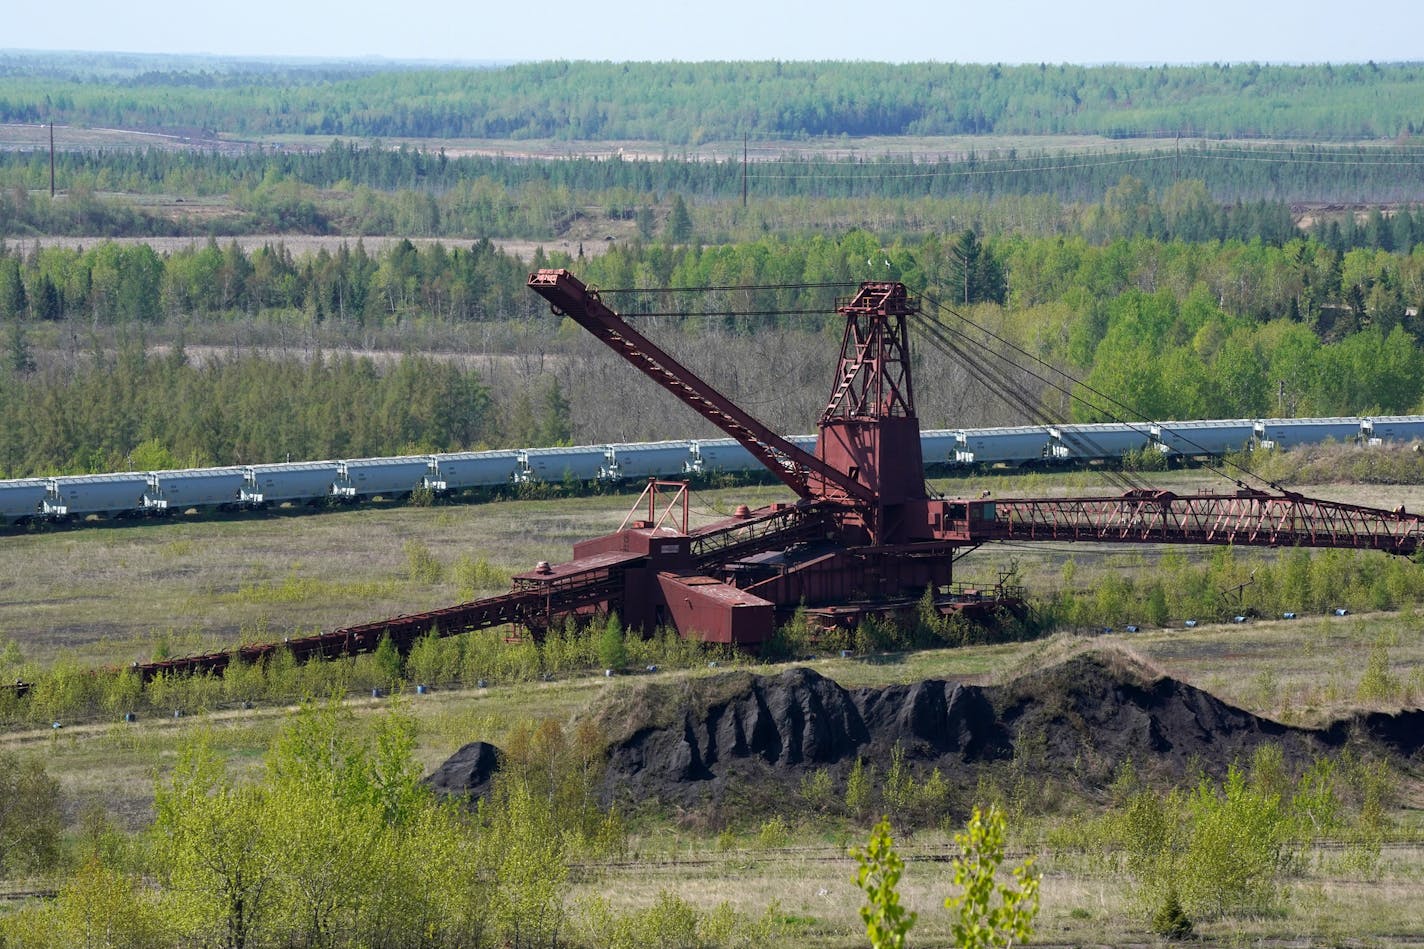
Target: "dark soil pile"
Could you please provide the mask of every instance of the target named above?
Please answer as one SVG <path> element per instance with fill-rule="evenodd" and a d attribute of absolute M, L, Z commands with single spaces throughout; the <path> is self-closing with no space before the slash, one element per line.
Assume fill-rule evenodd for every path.
<path fill-rule="evenodd" d="M 873 764 L 882 776 L 897 745 L 907 764 L 921 776 L 938 767 L 949 784 L 972 789 L 982 774 L 1014 768 L 1038 782 L 1070 786 L 1090 795 L 1102 791 L 1124 760 L 1151 779 L 1174 783 L 1202 771 L 1219 776 L 1234 762 L 1247 763 L 1259 744 L 1280 745 L 1288 765 L 1302 765 L 1351 741 L 1393 758 L 1418 756 L 1424 741 L 1424 712 L 1361 716 L 1322 730 L 1291 728 L 1236 708 L 1191 685 L 1159 674 L 1116 652 L 1086 652 L 996 687 L 932 680 L 909 685 L 849 690 L 807 668 L 793 669 L 772 678 L 735 674 L 696 688 L 644 686 L 641 693 L 607 705 L 599 715 L 612 740 L 605 788 L 611 799 L 689 802 L 720 800 L 726 793 L 769 799 L 795 791 L 803 776 L 821 767 L 842 780 L 858 758 Z"/>
<path fill-rule="evenodd" d="M 684 805 L 740 801 L 772 805 L 794 793 L 805 775 L 824 767 L 840 785 L 858 759 L 872 764 L 882 776 L 898 746 L 907 765 L 921 777 L 937 767 L 949 785 L 972 789 L 982 775 L 1012 769 L 1036 782 L 1072 787 L 1090 795 L 1102 792 L 1124 760 L 1153 781 L 1176 782 L 1202 771 L 1219 776 L 1234 762 L 1247 763 L 1259 744 L 1279 744 L 1288 765 L 1300 765 L 1351 742 L 1394 759 L 1419 757 L 1424 743 L 1424 712 L 1362 715 L 1320 730 L 1291 728 L 1233 707 L 1186 683 L 1161 675 L 1116 652 L 1085 652 L 997 687 L 932 680 L 907 685 L 849 690 L 811 670 L 799 667 L 769 678 L 740 672 L 705 679 L 640 685 L 611 694 L 595 714 L 610 742 L 605 788 L 607 798 L 634 803 L 647 800 Z M 459 780 L 445 779 L 451 792 L 460 793 Z"/>
<path fill-rule="evenodd" d="M 477 741 L 464 746 L 448 759 L 433 773 L 424 780 L 440 796 L 460 796 L 476 799 L 488 793 L 493 778 L 501 763 L 502 755 L 497 746 L 481 741 Z"/>

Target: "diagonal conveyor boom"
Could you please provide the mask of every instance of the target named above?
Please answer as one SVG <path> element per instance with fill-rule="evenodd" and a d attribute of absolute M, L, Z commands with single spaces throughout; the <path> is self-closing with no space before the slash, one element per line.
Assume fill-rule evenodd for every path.
<path fill-rule="evenodd" d="M 746 447 L 762 464 L 803 498 L 826 497 L 838 493 L 868 505 L 875 503 L 875 493 L 855 479 L 791 443 L 745 412 L 637 331 L 600 300 L 596 294 L 565 269 L 543 269 L 529 276 L 528 286 L 549 301 L 555 313 L 568 316 L 650 378 Z"/>

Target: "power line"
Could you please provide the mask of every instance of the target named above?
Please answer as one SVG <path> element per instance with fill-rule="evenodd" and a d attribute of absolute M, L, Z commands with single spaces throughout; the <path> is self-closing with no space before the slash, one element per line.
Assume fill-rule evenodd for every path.
<path fill-rule="evenodd" d="M 982 345 L 966 334 L 960 333 L 921 314 L 917 326 L 930 341 L 948 355 L 957 359 L 961 366 L 1007 404 L 1020 410 L 1028 418 L 1046 427 L 1054 424 L 1047 414 L 1008 374 L 1005 367 L 1018 370 L 1050 387 L 1059 388 L 1057 384 L 1008 358 L 1004 354 Z M 978 359 L 947 338 L 951 333 L 994 357 L 1006 365 L 1000 366 Z M 1069 442 L 1080 449 L 1087 446 L 1088 454 L 1105 457 L 1105 453 L 1087 433 L 1074 433 Z M 1131 475 L 1121 472 L 1104 472 L 1107 478 L 1125 491 L 1143 487 Z"/>
<path fill-rule="evenodd" d="M 698 293 L 722 291 L 773 291 L 829 288 L 852 289 L 859 285 L 850 281 L 825 281 L 817 282 L 762 284 L 713 285 L 655 288 L 624 288 L 608 289 L 589 287 L 599 294 L 650 294 Z"/>
<path fill-rule="evenodd" d="M 1071 400 L 1107 416 L 1117 423 L 1131 426 L 1151 421 L 1147 416 L 1110 395 L 1099 390 L 988 329 L 970 320 L 950 307 L 925 294 L 924 298 L 940 311 L 950 315 L 1070 383 L 1066 387 L 1023 366 L 1019 367 L 1033 378 L 1068 396 Z M 1237 470 L 1247 477 L 1260 481 L 1275 490 L 1281 490 L 1279 485 L 1260 476 L 1245 466 L 1223 458 L 1223 465 Z M 1136 418 L 1138 422 L 1127 422 L 1112 411 L 1083 397 L 1078 391 L 1079 388 L 1121 411 Z M 961 337 L 998 358 L 1008 360 L 1006 356 L 981 343 L 968 334 L 958 333 Z M 1223 470 L 1208 464 L 1207 469 L 1244 487 L 1238 479 L 1229 475 Z M 1209 455 L 1204 447 L 1178 434 L 1178 440 Z M 1143 433 L 1150 435 L 1150 429 Z"/>

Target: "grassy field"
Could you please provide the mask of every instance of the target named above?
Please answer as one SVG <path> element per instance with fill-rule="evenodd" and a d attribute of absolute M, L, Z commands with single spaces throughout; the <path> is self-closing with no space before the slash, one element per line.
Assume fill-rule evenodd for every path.
<path fill-rule="evenodd" d="M 286 514 L 199 522 L 156 522 L 9 536 L 0 541 L 0 567 L 11 580 L 0 599 L 0 627 L 37 666 L 65 657 L 86 663 L 131 661 L 163 648 L 175 654 L 449 604 L 464 595 L 452 569 L 459 558 L 484 559 L 495 575 L 570 556 L 574 541 L 616 529 L 634 499 L 624 494 L 568 501 L 519 501 L 431 507 L 376 506 L 311 515 Z M 814 662 L 814 669 L 850 688 L 946 678 L 993 683 L 1053 663 L 1085 644 L 1127 649 L 1159 670 L 1261 715 L 1309 725 L 1360 708 L 1416 707 L 1424 690 L 1424 622 L 1414 611 L 1146 630 L 1132 635 L 1063 634 L 1037 642 Z M 773 897 L 797 944 L 834 947 L 862 945 L 847 847 L 863 841 L 864 829 L 837 821 L 804 820 L 770 837 L 755 824 L 720 836 L 669 817 L 636 825 L 629 860 L 579 868 L 572 899 L 603 893 L 624 909 L 645 907 L 663 889 L 706 909 L 725 900 L 751 917 L 760 915 Z M 290 710 L 260 707 L 205 715 L 15 731 L 0 735 L 0 748 L 39 754 L 61 783 L 70 820 L 97 805 L 133 830 L 150 820 L 154 777 L 170 766 L 195 729 L 207 729 L 237 773 L 252 773 Z M 1389 819 L 1396 830 L 1377 864 L 1364 872 L 1330 848 L 1311 854 L 1306 870 L 1290 882 L 1286 909 L 1264 918 L 1218 920 L 1200 930 L 1211 944 L 1295 945 L 1299 936 L 1311 943 L 1410 944 L 1424 890 L 1424 857 L 1420 845 L 1424 788 L 1407 775 Z M 469 740 L 501 742 L 520 721 L 567 720 L 628 689 L 633 680 L 590 677 L 399 697 L 419 720 L 419 760 L 430 770 Z M 1036 852 L 1045 876 L 1038 942 L 1068 944 L 1152 943 L 1121 882 L 1094 855 L 1047 846 L 1059 816 L 1028 815 L 1015 828 L 1015 853 Z M 1074 583 L 1088 585 L 1107 571 L 1150 569 L 1154 553 L 1137 549 L 1059 545 L 989 551 L 966 563 L 965 576 L 991 578 L 998 563 L 1013 559 L 1035 592 L 1059 585 L 1066 555 L 1079 566 Z M 917 943 L 934 945 L 946 938 L 946 916 L 937 907 L 949 889 L 944 830 L 925 830 L 900 843 L 909 863 L 903 891 L 907 903 L 922 913 Z M 948 493 L 1004 496 L 1107 491 L 1101 475 L 1088 471 L 1065 475 L 989 476 L 936 484 Z M 1305 492 L 1378 504 L 1424 506 L 1424 488 L 1324 486 Z M 785 495 L 767 486 L 695 494 L 694 519 L 706 520 L 744 501 L 756 505 Z M 1360 698 L 1368 656 L 1382 648 L 1393 689 L 1387 696 Z M 411 550 L 425 551 L 445 568 L 438 582 L 411 581 Z M 1154 482 L 1182 492 L 1208 485 L 1209 477 L 1198 471 L 1151 475 Z M 353 700 L 358 728 L 371 725 L 391 700 Z M 710 669 L 657 676 L 715 675 Z"/>
<path fill-rule="evenodd" d="M 769 839 L 752 820 L 749 830 L 721 835 L 681 825 L 676 819 L 637 825 L 628 859 L 580 868 L 571 899 L 607 894 L 621 910 L 645 909 L 663 889 L 707 910 L 724 900 L 750 917 L 761 915 L 773 895 L 799 944 L 835 947 L 861 945 L 855 909 L 859 901 L 846 848 L 861 841 L 863 828 L 810 818 Z M 1252 678 L 1268 671 L 1289 682 L 1334 681 L 1349 695 L 1360 673 L 1342 660 L 1360 634 L 1390 629 L 1398 638 L 1391 669 L 1404 678 L 1424 671 L 1424 637 L 1415 616 L 1383 615 L 1151 632 L 1133 637 L 1103 637 L 1091 644 L 1127 647 L 1169 674 L 1202 685 L 1259 712 L 1281 708 L 1281 697 L 1268 703 L 1253 691 Z M 237 773 L 252 773 L 288 710 L 268 708 L 189 718 L 11 733 L 0 737 L 0 748 L 39 752 L 64 789 L 67 810 L 74 819 L 87 808 L 100 805 L 125 826 L 138 830 L 148 821 L 154 776 L 169 767 L 194 729 L 206 729 Z M 1308 933 L 1313 940 L 1364 939 L 1371 945 L 1407 944 L 1424 890 L 1424 862 L 1418 817 L 1424 794 L 1411 779 L 1392 818 L 1398 832 L 1368 873 L 1352 866 L 1340 851 L 1328 848 L 1310 854 L 1308 868 L 1290 883 L 1286 910 L 1264 918 L 1221 920 L 1201 930 L 1211 944 L 1295 945 L 1287 940 Z M 431 769 L 466 741 L 482 739 L 500 743 L 516 723 L 530 719 L 569 719 L 629 687 L 627 681 L 590 677 L 555 682 L 411 695 L 400 700 L 419 719 L 419 759 Z M 1150 940 L 1128 902 L 1126 887 L 1092 853 L 1051 848 L 1046 842 L 1063 815 L 1024 818 L 1014 831 L 1012 860 L 1034 851 L 1045 875 L 1039 940 L 1053 944 L 1117 944 Z M 822 659 L 810 665 L 846 686 L 868 686 L 941 677 L 990 681 L 1048 664 L 1082 645 L 1079 637 L 1061 636 L 1044 642 L 926 652 L 864 660 Z M 908 905 L 921 911 L 918 945 L 946 939 L 946 916 L 936 908 L 951 888 L 942 858 L 950 846 L 946 831 L 930 829 L 899 841 L 909 864 L 902 891 Z M 360 729 L 371 725 L 390 700 L 361 699 L 352 703 Z M 663 678 L 720 673 L 705 671 L 660 674 Z"/>
<path fill-rule="evenodd" d="M 422 507 L 379 504 L 314 513 L 287 510 L 228 519 L 145 520 L 0 537 L 0 570 L 11 580 L 0 595 L 0 635 L 14 640 L 26 660 L 45 667 L 62 654 L 85 663 L 127 663 L 151 658 L 160 651 L 178 655 L 354 624 L 449 605 L 470 596 L 502 592 L 503 582 L 463 590 L 455 566 L 460 560 L 485 561 L 495 577 L 528 569 L 536 562 L 568 560 L 576 541 L 615 530 L 635 500 L 631 493 L 570 500 L 507 501 Z M 1043 595 L 1060 586 L 1063 562 L 1071 557 L 1076 569 L 1074 584 L 1089 589 L 1100 572 L 1149 570 L 1159 549 L 1063 543 L 992 545 L 963 561 L 959 576 L 972 582 L 990 583 L 1001 565 L 1016 565 L 1031 594 Z M 983 475 L 934 482 L 936 489 L 950 495 L 975 496 L 986 490 L 996 497 L 1117 493 L 1100 472 L 1089 470 L 1063 474 Z M 1300 487 L 1304 493 L 1390 508 L 1402 502 L 1412 510 L 1424 509 L 1424 485 Z M 755 507 L 791 495 L 778 487 L 744 487 L 693 494 L 694 523 L 726 515 L 740 502 Z M 1152 483 L 1184 494 L 1225 484 L 1205 471 L 1176 471 L 1146 475 Z M 411 552 L 426 552 L 443 567 L 439 580 L 411 579 Z M 1210 557 L 1210 548 L 1182 548 L 1189 558 Z"/>
<path fill-rule="evenodd" d="M 11 581 L 0 595 L 0 634 L 16 641 L 25 658 L 46 666 L 63 652 L 85 663 L 124 663 L 151 658 L 160 647 L 176 655 L 353 624 L 457 603 L 468 596 L 503 592 L 507 584 L 463 591 L 452 567 L 463 557 L 485 561 L 496 575 L 528 570 L 539 560 L 569 560 L 574 542 L 616 530 L 636 498 L 630 494 L 560 501 L 513 501 L 428 507 L 379 505 L 317 513 L 282 512 L 230 519 L 126 521 L 108 525 L 0 537 L 0 568 Z M 755 506 L 784 493 L 771 487 L 698 495 L 696 518 L 704 521 L 727 515 L 742 500 Z M 410 579 L 412 549 L 425 550 L 446 569 L 436 582 Z"/>

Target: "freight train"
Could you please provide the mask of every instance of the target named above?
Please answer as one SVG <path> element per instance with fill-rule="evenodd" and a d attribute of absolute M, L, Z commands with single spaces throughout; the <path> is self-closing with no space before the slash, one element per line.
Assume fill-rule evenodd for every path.
<path fill-rule="evenodd" d="M 0 524 L 70 521 L 180 512 L 197 512 L 401 497 L 421 489 L 440 495 L 538 482 L 582 482 L 605 483 L 717 473 L 762 473 L 765 468 L 735 439 L 725 438 L 461 452 L 360 459 L 294 462 L 210 468 L 0 480 Z M 1285 448 L 1331 441 L 1350 444 L 1406 443 L 1424 441 L 1424 416 L 1250 419 L 925 430 L 920 434 L 925 465 L 935 469 L 1117 462 L 1130 452 L 1158 451 L 1172 459 L 1216 456 L 1248 448 Z M 815 452 L 816 435 L 789 436 L 798 447 Z"/>

